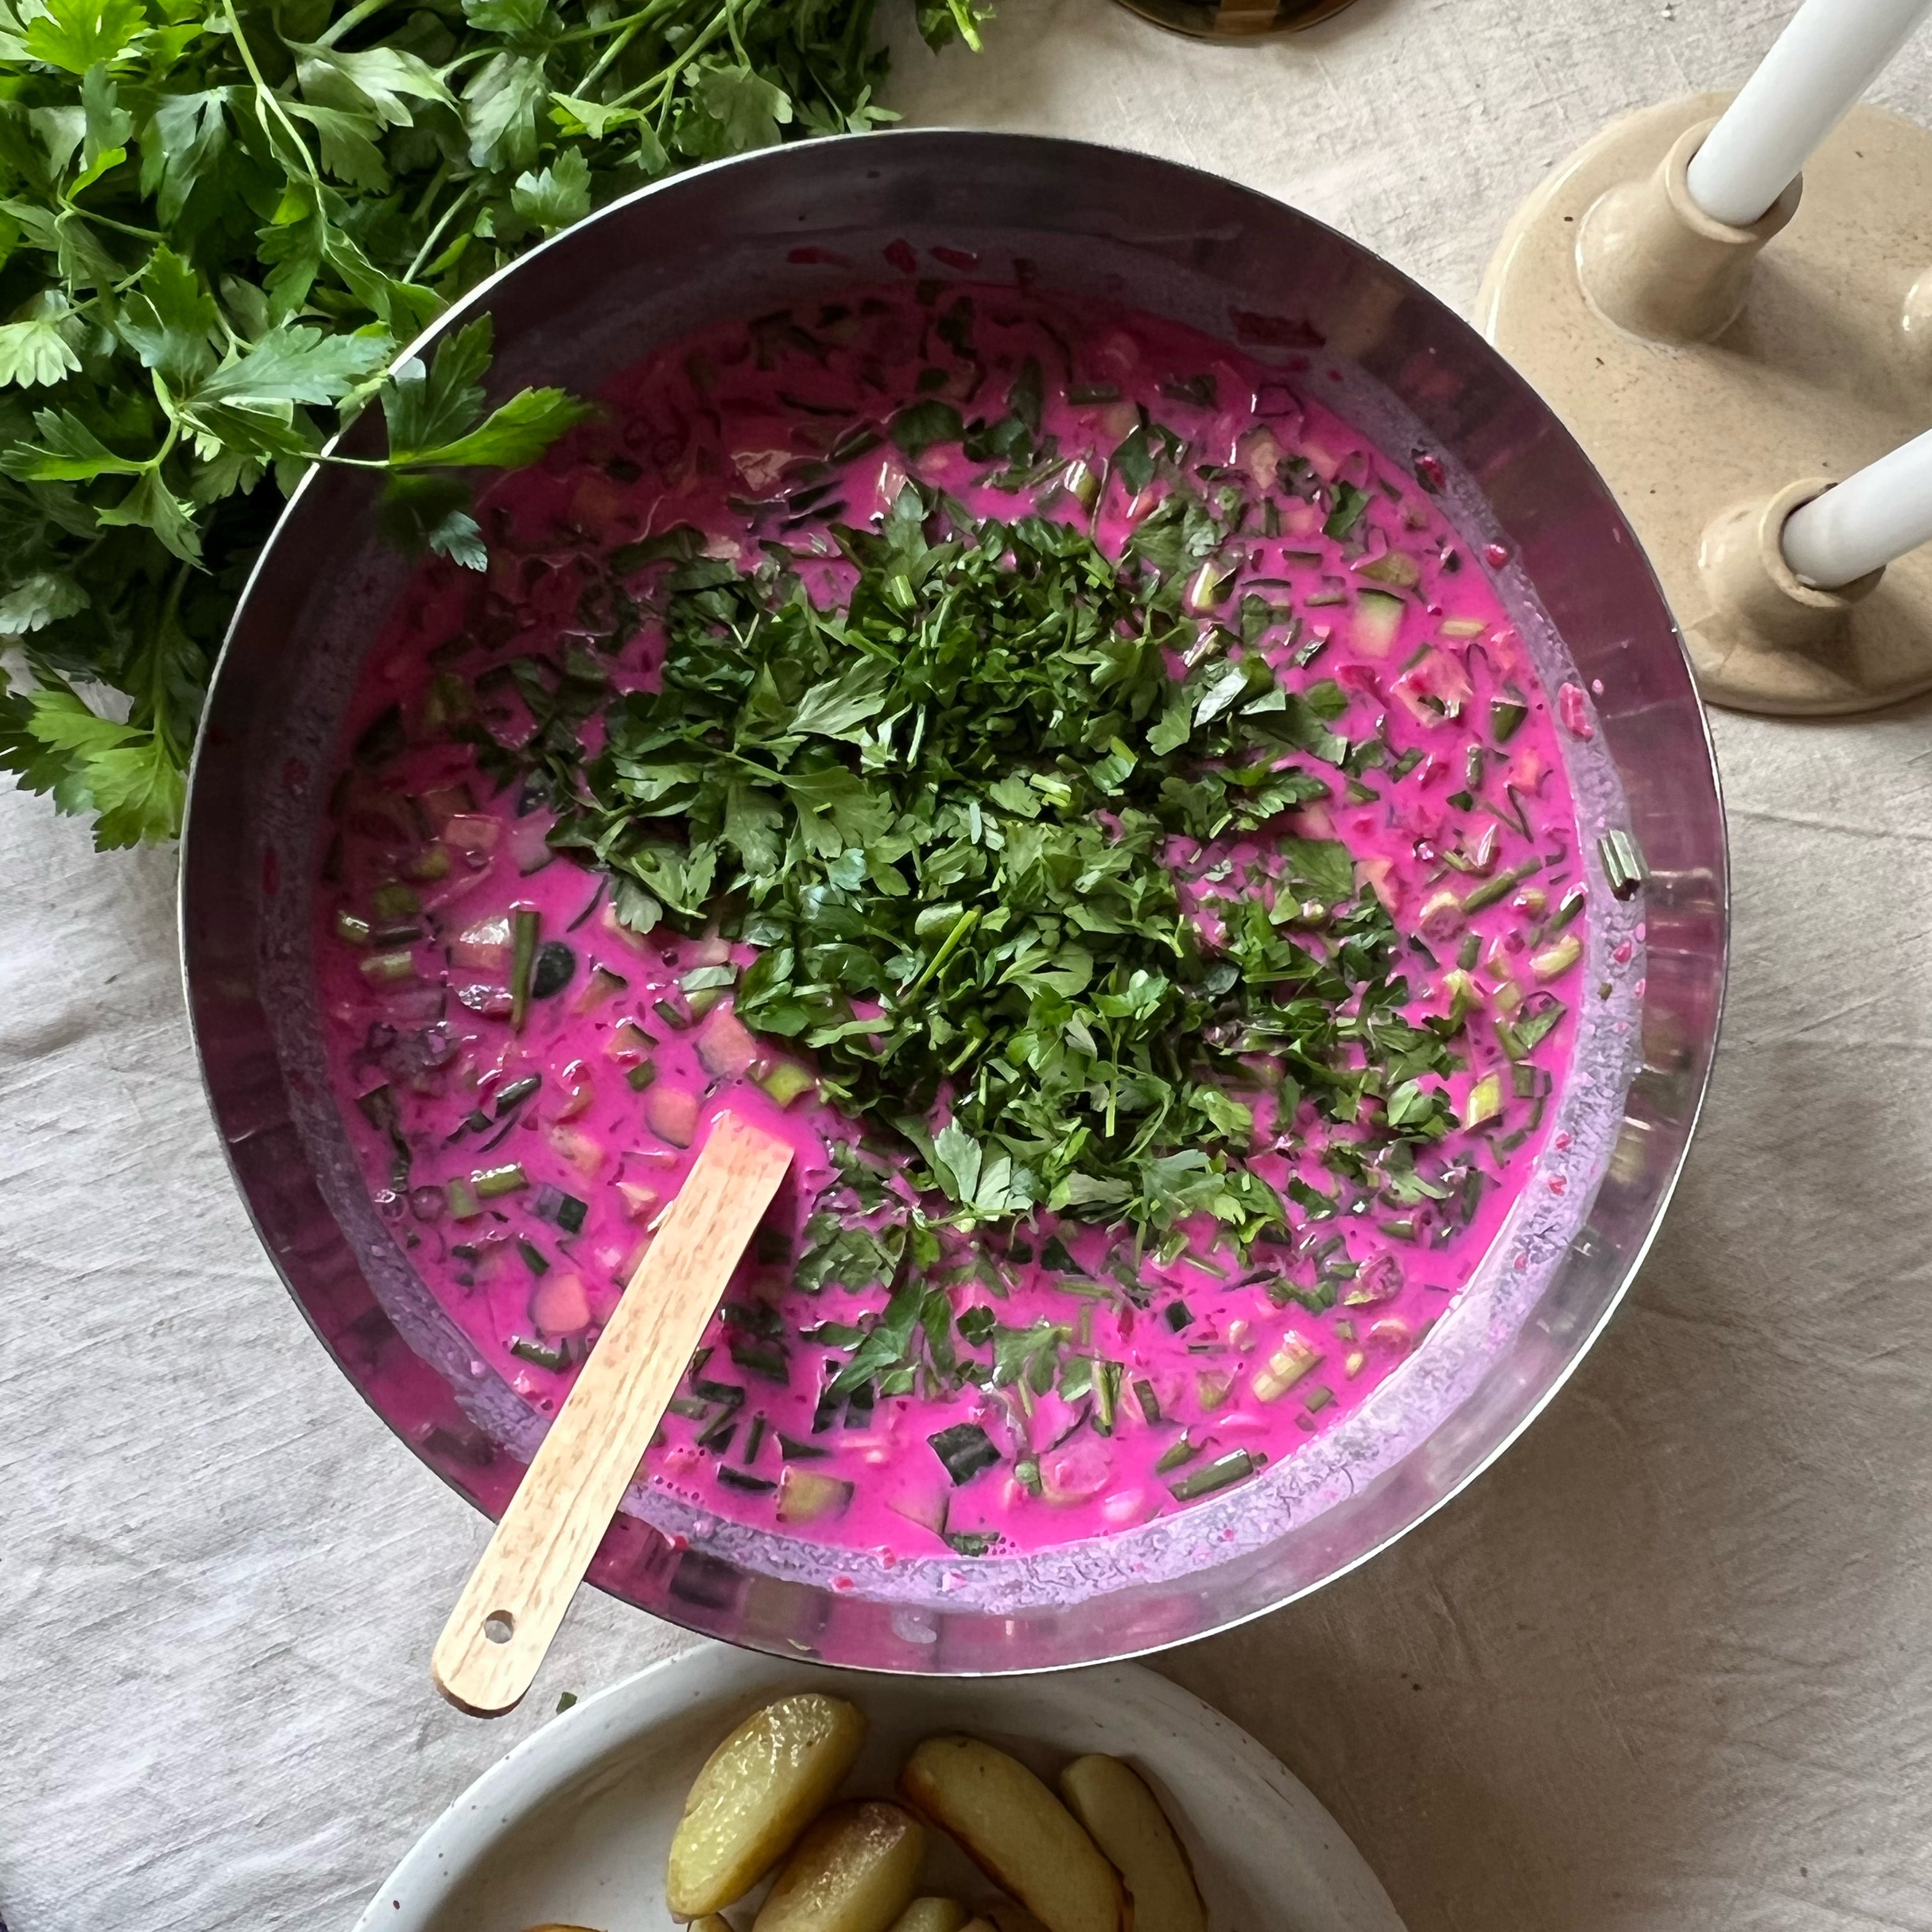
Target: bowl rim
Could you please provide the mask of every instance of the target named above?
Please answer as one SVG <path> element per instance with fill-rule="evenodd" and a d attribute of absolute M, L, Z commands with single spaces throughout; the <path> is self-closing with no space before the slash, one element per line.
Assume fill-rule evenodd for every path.
<path fill-rule="evenodd" d="M 1592 460 L 1528 380 L 1460 313 L 1377 251 L 1282 198 L 1196 166 L 1119 143 L 941 124 L 812 137 L 694 165 L 630 190 L 490 272 L 398 352 L 392 369 L 422 356 L 450 332 L 486 313 L 503 286 L 607 220 L 726 170 L 760 170 L 789 165 L 792 158 L 863 146 L 886 160 L 895 149 L 932 144 L 947 148 L 1122 158 L 1191 178 L 1215 194 L 1243 195 L 1308 224 L 1426 306 L 1435 326 L 1462 336 L 1540 419 L 1542 428 L 1597 484 L 1626 534 L 1628 523 Z M 1380 1555 L 1460 1496 L 1516 1443 L 1568 1383 L 1621 1306 L 1653 1246 L 1676 1193 L 1708 1096 L 1727 1001 L 1732 907 L 1727 818 L 1708 712 L 1698 701 L 1697 729 L 1715 815 L 1714 934 L 1708 1043 L 1694 1090 L 1682 1108 L 1681 1142 L 1660 1180 L 1644 1234 L 1620 1264 L 1618 1280 L 1592 1318 L 1576 1330 L 1548 1383 L 1455 1478 L 1396 1526 L 1348 1558 L 1268 1601 L 1214 1618 L 1179 1637 L 1155 1637 L 1091 1652 L 1082 1666 L 1126 1663 L 1242 1627 L 1312 1594 Z M 214 668 L 190 762 L 176 904 L 184 999 L 200 1082 L 230 1172 L 256 1235 L 304 1320 L 367 1406 L 376 1406 L 297 1287 L 261 1217 L 254 1191 L 243 1177 L 214 1084 L 196 988 L 192 918 L 204 766 L 220 755 L 209 742 L 220 684 L 251 602 L 276 566 L 278 548 L 327 474 L 316 462 L 292 491 L 248 573 Z M 878 1674 L 962 1677 L 1047 1675 L 1076 1666 L 1067 1658 L 939 1670 L 914 1660 L 873 1662 L 825 1657 L 825 1667 Z M 1694 700 L 1696 688 L 1684 636 L 1647 556 L 1631 536 L 1634 560 L 1654 592 Z M 393 1417 L 377 1407 L 383 1425 L 450 1489 L 487 1516 L 489 1510 Z M 760 1654 L 790 1656 L 783 1639 L 724 1633 L 694 1622 L 680 1626 Z M 586 1580 L 626 1605 L 640 1608 L 621 1591 L 593 1577 Z M 329 454 L 356 432 L 352 424 L 324 444 Z"/>

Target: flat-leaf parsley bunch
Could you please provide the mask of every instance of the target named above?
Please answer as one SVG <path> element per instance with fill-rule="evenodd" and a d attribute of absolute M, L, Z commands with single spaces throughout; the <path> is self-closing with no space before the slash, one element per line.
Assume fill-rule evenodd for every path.
<path fill-rule="evenodd" d="M 188 760 L 211 665 L 242 584 L 285 494 L 337 428 L 380 398 L 388 435 L 384 508 L 391 533 L 476 565 L 483 556 L 460 472 L 530 462 L 582 412 L 560 391 L 530 389 L 487 411 L 488 322 L 470 325 L 422 364 L 386 374 L 400 346 L 524 246 L 670 170 L 800 136 L 864 129 L 890 117 L 873 98 L 886 58 L 872 44 L 875 0 L 361 0 L 340 10 L 323 0 L 0 0 L 0 643 L 11 644 L 16 682 L 0 671 L 0 765 L 65 811 L 93 814 L 101 847 L 172 837 L 179 829 Z M 915 0 L 926 40 L 976 39 L 982 0 Z"/>

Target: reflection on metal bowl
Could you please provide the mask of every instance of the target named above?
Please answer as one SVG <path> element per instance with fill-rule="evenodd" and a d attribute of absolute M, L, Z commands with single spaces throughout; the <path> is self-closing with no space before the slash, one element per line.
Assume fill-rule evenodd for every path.
<path fill-rule="evenodd" d="M 1164 315 L 1242 346 L 1312 382 L 1384 449 L 1435 456 L 1454 518 L 1506 563 L 1498 584 L 1546 681 L 1574 674 L 1597 692 L 1598 734 L 1571 752 L 1571 784 L 1586 818 L 1630 828 L 1648 858 L 1648 886 L 1628 903 L 1594 896 L 1591 1013 L 1580 1030 L 1552 1146 L 1496 1246 L 1424 1347 L 1357 1412 L 1247 1486 L 1115 1538 L 1019 1557 L 880 1564 L 757 1529 L 690 1520 L 663 1496 L 634 1489 L 591 1571 L 605 1590 L 691 1628 L 777 1653 L 880 1670 L 968 1674 L 1064 1666 L 1184 1642 L 1274 1607 L 1359 1563 L 1432 1511 L 1498 1455 L 1561 1385 L 1607 1318 L 1648 1246 L 1679 1170 L 1710 1070 L 1722 996 L 1727 915 L 1723 820 L 1701 712 L 1668 610 L 1610 495 L 1548 410 L 1475 334 L 1393 268 L 1303 214 L 1246 190 L 1171 164 L 1067 142 L 988 134 L 916 132 L 806 143 L 703 169 L 617 203 L 534 252 L 457 307 L 443 328 L 487 308 L 494 319 L 502 383 L 560 382 L 588 393 L 658 346 L 709 320 L 755 314 L 876 274 L 890 244 L 970 254 L 976 280 L 1016 280 Z M 324 1078 L 309 955 L 310 891 L 341 719 L 360 664 L 408 568 L 376 542 L 367 477 L 330 469 L 298 490 L 259 565 L 218 670 L 194 778 L 182 888 L 184 944 L 191 1010 L 217 1121 L 260 1234 L 300 1306 L 353 1384 L 420 1456 L 482 1509 L 500 1509 L 542 1424 L 519 1396 L 473 1359 L 374 1213 Z"/>

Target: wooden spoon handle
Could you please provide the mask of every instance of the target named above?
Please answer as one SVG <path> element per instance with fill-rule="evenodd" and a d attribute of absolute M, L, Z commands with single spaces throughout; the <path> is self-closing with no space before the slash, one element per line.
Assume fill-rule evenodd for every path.
<path fill-rule="evenodd" d="M 526 1691 L 650 1443 L 734 1268 L 790 1164 L 790 1147 L 728 1114 L 721 1115 L 479 1558 L 437 1642 L 431 1664 L 435 1683 L 449 1701 L 476 1715 L 498 1715 L 512 1709 Z"/>

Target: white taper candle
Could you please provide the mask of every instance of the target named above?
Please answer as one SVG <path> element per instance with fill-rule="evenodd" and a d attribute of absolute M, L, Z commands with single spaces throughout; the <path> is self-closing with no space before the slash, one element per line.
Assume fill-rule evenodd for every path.
<path fill-rule="evenodd" d="M 1780 541 L 1786 563 L 1802 582 L 1828 590 L 1845 585 L 1932 539 L 1932 431 L 1928 431 L 1889 453 L 1796 510 L 1786 522 Z"/>
<path fill-rule="evenodd" d="M 1799 172 L 1808 157 L 1864 93 L 1913 29 L 1932 10 L 1932 0 L 1806 0 L 1690 163 L 1687 183 L 1693 199 L 1711 218 L 1735 226 L 1749 227 L 1762 217 Z"/>

